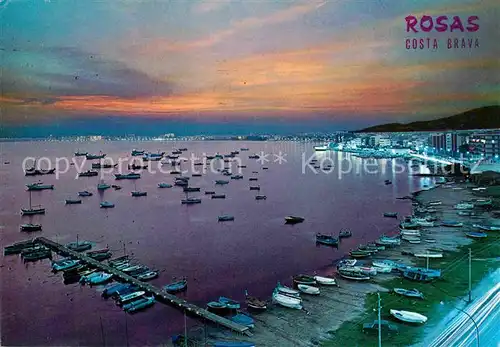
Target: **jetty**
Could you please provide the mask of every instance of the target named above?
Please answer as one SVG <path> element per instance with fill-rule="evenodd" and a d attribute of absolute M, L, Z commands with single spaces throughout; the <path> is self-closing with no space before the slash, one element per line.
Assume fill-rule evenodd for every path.
<path fill-rule="evenodd" d="M 132 284 L 144 291 L 153 294 L 158 301 L 167 303 L 180 310 L 186 313 L 232 330 L 238 333 L 250 336 L 252 335 L 248 327 L 236 323 L 221 316 L 215 314 L 203 308 L 199 307 L 173 295 L 165 292 L 149 283 L 143 282 L 117 269 L 93 259 L 81 253 L 72 250 L 58 243 L 44 237 L 39 237 L 34 239 L 34 243 L 42 244 L 56 253 L 75 258 L 94 267 L 111 274 L 125 282 Z"/>

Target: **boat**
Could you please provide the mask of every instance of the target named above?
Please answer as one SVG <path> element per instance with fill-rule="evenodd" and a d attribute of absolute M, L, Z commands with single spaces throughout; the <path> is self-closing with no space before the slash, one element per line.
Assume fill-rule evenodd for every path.
<path fill-rule="evenodd" d="M 114 185 L 111 185 L 112 188 L 116 190 L 120 190 L 123 188 L 121 186 L 113 184 Z"/>
<path fill-rule="evenodd" d="M 487 231 L 500 231 L 500 226 L 487 225 L 473 224 L 472 227 L 482 230 Z"/>
<path fill-rule="evenodd" d="M 52 269 L 55 271 L 61 271 L 70 269 L 79 265 L 80 261 L 78 260 L 69 259 L 65 259 L 60 261 L 54 262 L 52 264 Z"/>
<path fill-rule="evenodd" d="M 88 170 L 87 171 L 81 172 L 77 175 L 80 177 L 91 177 L 98 176 L 98 171 Z"/>
<path fill-rule="evenodd" d="M 221 296 L 218 301 L 226 306 L 227 308 L 232 309 L 239 309 L 240 307 L 240 303 L 236 301 L 226 297 Z"/>
<path fill-rule="evenodd" d="M 441 253 L 432 253 L 426 252 L 428 253 L 414 253 L 413 255 L 418 258 L 442 258 L 443 256 L 443 254 Z"/>
<path fill-rule="evenodd" d="M 396 334 L 398 333 L 398 329 L 396 325 L 390 323 L 386 320 L 380 320 L 380 324 L 378 320 L 375 320 L 371 323 L 367 323 L 363 324 L 363 328 L 362 329 L 363 333 L 378 333 L 379 329 L 379 324 L 381 329 L 382 333 L 390 336 L 392 334 Z"/>
<path fill-rule="evenodd" d="M 253 155 L 249 155 L 248 158 L 251 159 L 258 159 L 261 157 L 259 155 L 255 154 Z"/>
<path fill-rule="evenodd" d="M 241 314 L 239 313 L 234 316 L 230 317 L 230 320 L 238 324 L 245 326 L 249 328 L 254 328 L 254 319 L 248 316 L 249 315 Z"/>
<path fill-rule="evenodd" d="M 308 285 L 302 284 L 298 284 L 297 287 L 301 292 L 306 294 L 313 295 L 319 295 L 320 293 L 320 289 L 316 287 Z"/>
<path fill-rule="evenodd" d="M 344 267 L 351 267 L 356 265 L 357 261 L 356 259 L 342 259 L 344 260 L 340 260 L 337 265 L 337 268 Z"/>
<path fill-rule="evenodd" d="M 302 300 L 299 298 L 294 297 L 282 294 L 278 291 L 276 289 L 273 293 L 272 298 L 273 302 L 285 307 L 290 308 L 302 310 Z"/>
<path fill-rule="evenodd" d="M 78 191 L 78 196 L 84 197 L 88 197 L 93 195 L 94 194 L 88 191 L 80 191 L 79 193 Z"/>
<path fill-rule="evenodd" d="M 66 199 L 65 202 L 65 204 L 81 204 L 82 202 L 82 200 L 80 199 Z"/>
<path fill-rule="evenodd" d="M 42 229 L 42 225 L 40 224 L 26 223 L 28 224 L 23 224 L 20 226 L 20 230 L 23 231 L 28 232 L 41 231 Z"/>
<path fill-rule="evenodd" d="M 200 190 L 200 188 L 198 187 L 184 187 L 183 190 L 185 192 L 199 192 Z"/>
<path fill-rule="evenodd" d="M 28 191 L 33 191 L 46 190 L 50 190 L 54 189 L 54 185 L 52 184 L 44 184 L 41 182 L 35 182 L 37 183 L 27 184 L 26 186 Z"/>
<path fill-rule="evenodd" d="M 315 281 L 319 284 L 321 285 L 330 286 L 338 286 L 338 284 L 335 278 L 331 277 L 315 276 L 314 277 Z"/>
<path fill-rule="evenodd" d="M 260 186 L 251 186 L 248 188 L 252 191 L 260 191 Z"/>
<path fill-rule="evenodd" d="M 123 304 L 133 300 L 142 296 L 145 294 L 145 291 L 139 290 L 141 291 L 137 291 L 119 296 L 118 301 L 119 304 Z"/>
<path fill-rule="evenodd" d="M 339 233 L 339 239 L 342 238 L 347 238 L 352 236 L 352 232 L 350 230 L 346 229 L 341 229 Z"/>
<path fill-rule="evenodd" d="M 36 247 L 36 245 L 33 240 L 26 240 L 24 241 L 16 242 L 11 245 L 4 247 L 4 255 L 9 255 L 21 253 L 23 250 L 28 249 L 35 247 Z"/>
<path fill-rule="evenodd" d="M 25 171 L 25 176 L 34 176 L 41 175 L 54 174 L 55 172 L 55 168 L 49 169 L 37 169 L 34 167 L 30 168 L 26 168 Z"/>
<path fill-rule="evenodd" d="M 188 204 L 188 205 L 192 204 L 196 204 L 201 203 L 201 199 L 197 198 L 186 198 L 181 200 L 181 204 Z"/>
<path fill-rule="evenodd" d="M 131 153 L 131 156 L 140 156 L 144 155 L 145 151 L 146 150 L 139 150 L 133 149 Z"/>
<path fill-rule="evenodd" d="M 338 269 L 338 271 L 339 275 L 345 279 L 362 281 L 371 279 L 370 278 L 370 276 L 363 274 L 356 270 L 348 267 L 342 267 Z"/>
<path fill-rule="evenodd" d="M 202 177 L 202 174 L 200 173 L 194 173 L 190 176 L 195 177 Z"/>
<path fill-rule="evenodd" d="M 107 201 L 104 201 L 100 203 L 100 207 L 103 208 L 113 208 L 116 206 L 112 203 Z"/>
<path fill-rule="evenodd" d="M 385 185 L 391 185 L 392 183 L 392 181 L 388 180 L 386 180 L 384 181 Z"/>
<path fill-rule="evenodd" d="M 242 175 L 232 175 L 230 178 L 230 179 L 237 180 L 243 179 L 245 177 Z"/>
<path fill-rule="evenodd" d="M 254 177 L 250 177 L 249 180 L 250 181 L 258 181 L 258 178 Z"/>
<path fill-rule="evenodd" d="M 404 278 L 415 281 L 423 282 L 427 282 L 432 281 L 435 277 L 431 276 L 427 273 L 416 270 L 407 270 L 402 273 L 402 274 Z"/>
<path fill-rule="evenodd" d="M 356 271 L 364 275 L 371 276 L 376 276 L 380 268 L 367 266 L 353 266 L 349 268 L 352 269 L 350 270 Z"/>
<path fill-rule="evenodd" d="M 210 197 L 213 199 L 224 199 L 226 198 L 225 194 L 214 194 Z"/>
<path fill-rule="evenodd" d="M 221 215 L 223 216 L 218 216 L 218 220 L 219 222 L 230 221 L 234 221 L 234 216 L 228 215 Z"/>
<path fill-rule="evenodd" d="M 216 312 L 224 312 L 228 310 L 228 307 L 223 303 L 216 301 L 212 301 L 207 303 L 207 308 L 209 311 Z"/>
<path fill-rule="evenodd" d="M 318 233 L 317 235 L 316 233 L 316 243 L 317 243 L 330 246 L 337 246 L 339 242 L 339 239 L 335 238 L 331 235 L 326 235 Z"/>
<path fill-rule="evenodd" d="M 128 313 L 134 313 L 138 311 L 142 310 L 151 306 L 155 303 L 155 299 L 154 296 L 152 296 L 148 298 L 144 298 L 143 300 L 139 300 L 135 302 L 126 308 L 125 311 Z"/>
<path fill-rule="evenodd" d="M 158 184 L 158 188 L 172 188 L 172 184 L 166 183 L 162 183 L 164 182 Z"/>
<path fill-rule="evenodd" d="M 147 164 L 143 165 L 138 164 L 134 163 L 133 164 L 129 164 L 128 167 L 129 170 L 134 170 L 147 169 L 148 165 Z"/>
<path fill-rule="evenodd" d="M 143 191 L 132 191 L 130 196 L 137 197 L 147 196 L 147 192 Z"/>
<path fill-rule="evenodd" d="M 143 281 L 148 281 L 152 279 L 156 278 L 159 276 L 159 272 L 157 271 L 148 271 L 146 272 L 141 274 L 136 277 L 138 280 Z"/>
<path fill-rule="evenodd" d="M 315 146 L 313 147 L 314 151 L 327 151 L 329 149 L 328 145 L 321 145 L 319 146 Z"/>
<path fill-rule="evenodd" d="M 441 225 L 445 227 L 462 227 L 463 225 L 463 223 L 461 222 L 449 220 L 445 220 L 443 221 L 442 221 Z"/>
<path fill-rule="evenodd" d="M 428 205 L 433 206 L 435 206 L 442 205 L 442 201 L 440 200 L 436 200 L 428 202 Z"/>
<path fill-rule="evenodd" d="M 404 235 L 400 238 L 403 240 L 411 242 L 414 241 L 421 241 L 420 236 L 412 235 Z"/>
<path fill-rule="evenodd" d="M 386 212 L 382 215 L 384 215 L 384 217 L 392 218 L 396 218 L 398 217 L 398 213 L 396 212 Z"/>
<path fill-rule="evenodd" d="M 216 180 L 215 183 L 217 185 L 225 185 L 229 183 L 229 181 L 225 180 Z"/>
<path fill-rule="evenodd" d="M 398 294 L 401 295 L 413 298 L 418 298 L 423 299 L 424 297 L 422 293 L 416 289 L 410 289 L 410 290 L 399 288 L 394 288 L 393 291 Z"/>
<path fill-rule="evenodd" d="M 111 258 L 112 254 L 111 252 L 106 252 L 104 253 L 96 253 L 88 254 L 89 257 L 95 260 L 99 261 L 103 261 L 103 260 Z"/>
<path fill-rule="evenodd" d="M 302 223 L 305 219 L 301 217 L 293 216 L 288 216 L 286 217 L 285 218 L 285 223 L 288 224 L 293 224 Z"/>
<path fill-rule="evenodd" d="M 97 185 L 97 189 L 101 191 L 111 188 L 111 186 L 110 185 L 103 182 L 102 182 Z"/>
<path fill-rule="evenodd" d="M 105 158 L 106 154 L 102 153 L 98 154 L 88 154 L 87 152 L 86 157 L 87 160 L 101 159 Z"/>
<path fill-rule="evenodd" d="M 387 264 L 383 262 L 373 261 L 372 264 L 376 269 L 378 273 L 388 273 L 392 272 L 393 268 L 392 266 Z"/>
<path fill-rule="evenodd" d="M 413 236 L 420 237 L 421 235 L 420 231 L 418 230 L 409 230 L 399 229 L 401 230 L 400 233 L 401 236 Z"/>
<path fill-rule="evenodd" d="M 314 277 L 306 275 L 295 275 L 297 276 L 293 276 L 293 282 L 296 284 L 302 284 L 311 285 L 316 284 L 316 279 L 315 281 Z"/>
<path fill-rule="evenodd" d="M 472 209 L 474 208 L 474 204 L 468 203 L 460 203 L 455 205 L 454 204 L 454 209 L 461 210 L 465 210 Z"/>
<path fill-rule="evenodd" d="M 75 157 L 81 156 L 85 156 L 89 153 L 88 152 L 84 152 L 76 151 L 74 154 Z"/>
<path fill-rule="evenodd" d="M 356 250 L 350 251 L 350 256 L 354 258 L 364 258 L 368 257 L 372 255 L 372 252 L 370 251 Z"/>
<path fill-rule="evenodd" d="M 91 166 L 92 169 L 110 168 L 113 168 L 117 166 L 119 164 L 105 163 L 92 163 Z"/>
<path fill-rule="evenodd" d="M 108 297 L 112 296 L 117 293 L 121 290 L 131 287 L 131 285 L 126 283 L 115 283 L 109 285 L 103 290 L 101 295 L 104 297 Z"/>
<path fill-rule="evenodd" d="M 418 313 L 409 311 L 391 309 L 389 313 L 397 319 L 404 322 L 411 323 L 423 324 L 427 321 L 427 317 Z"/>
<path fill-rule="evenodd" d="M 123 174 L 115 174 L 115 178 L 116 180 L 129 179 L 137 179 L 141 178 L 141 174 L 140 173 L 130 172 L 131 173 Z"/>
<path fill-rule="evenodd" d="M 482 232 L 478 232 L 470 231 L 465 233 L 466 236 L 472 238 L 486 238 L 488 235 L 486 233 Z"/>
<path fill-rule="evenodd" d="M 106 282 L 110 280 L 113 276 L 114 275 L 107 273 L 103 272 L 100 272 L 86 276 L 82 276 L 80 280 L 81 283 L 97 284 L 101 284 Z"/>
<path fill-rule="evenodd" d="M 47 250 L 42 250 L 31 252 L 30 252 L 23 254 L 22 255 L 23 260 L 27 262 L 30 261 L 34 261 L 52 257 L 52 253 L 50 250 L 46 249 Z"/>
<path fill-rule="evenodd" d="M 45 208 L 42 208 L 41 205 L 39 205 L 35 207 L 32 206 L 32 194 L 30 190 L 29 192 L 29 208 L 21 208 L 21 215 L 30 215 L 45 214 Z"/>
<path fill-rule="evenodd" d="M 163 287 L 163 290 L 169 293 L 175 293 L 183 291 L 187 289 L 187 280 L 185 279 L 179 281 L 168 284 Z"/>
<path fill-rule="evenodd" d="M 188 181 L 184 180 L 176 180 L 174 183 L 175 186 L 179 186 L 186 187 L 189 185 Z"/>
<path fill-rule="evenodd" d="M 259 299 L 257 297 L 249 296 L 247 290 L 245 290 L 245 301 L 247 305 L 248 309 L 263 311 L 267 309 L 267 302 Z"/>
<path fill-rule="evenodd" d="M 65 245 L 68 248 L 74 251 L 79 252 L 85 251 L 91 249 L 92 247 L 92 243 L 89 241 L 81 241 L 81 242 L 77 240 L 76 242 L 71 242 Z"/>

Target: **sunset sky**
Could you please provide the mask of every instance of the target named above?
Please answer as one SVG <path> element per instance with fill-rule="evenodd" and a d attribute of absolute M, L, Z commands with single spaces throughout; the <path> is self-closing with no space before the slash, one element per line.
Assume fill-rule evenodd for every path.
<path fill-rule="evenodd" d="M 393 0 L 295 0 L 175 0 L 151 1 L 129 0 L 98 1 L 54 0 L 0 0 L 0 52 L 2 59 L 1 93 L 2 123 L 13 126 L 107 117 L 118 117 L 199 120 L 204 122 L 226 120 L 238 122 L 275 119 L 306 122 L 323 121 L 367 125 L 383 122 L 434 118 L 500 102 L 500 54 L 500 1 L 428 0 L 411 1 Z M 480 28 L 476 33 L 447 32 L 419 35 L 406 32 L 405 16 L 411 15 L 459 15 L 465 22 L 468 16 L 478 15 Z M 405 37 L 436 37 L 440 43 L 438 49 L 406 50 Z M 479 48 L 447 49 L 446 39 L 461 37 L 479 40 Z"/>

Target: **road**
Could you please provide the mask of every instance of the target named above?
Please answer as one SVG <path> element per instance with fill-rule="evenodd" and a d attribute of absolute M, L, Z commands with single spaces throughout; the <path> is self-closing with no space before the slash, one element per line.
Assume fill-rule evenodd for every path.
<path fill-rule="evenodd" d="M 456 314 L 451 320 L 446 323 L 445 327 L 440 333 L 429 345 L 429 347 L 454 346 L 452 347 L 486 346 L 491 347 L 500 346 L 500 282 L 495 285 L 482 296 L 476 299 L 469 305 L 462 309 L 455 309 Z M 478 341 L 478 331 L 479 333 L 479 344 Z"/>

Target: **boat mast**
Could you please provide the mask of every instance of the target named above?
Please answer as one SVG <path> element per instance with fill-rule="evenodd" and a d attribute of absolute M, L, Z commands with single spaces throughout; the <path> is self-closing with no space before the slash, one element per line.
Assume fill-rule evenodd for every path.
<path fill-rule="evenodd" d="M 378 297 L 378 346 L 380 347 L 382 346 L 381 329 L 381 304 L 380 293 L 377 293 Z"/>

